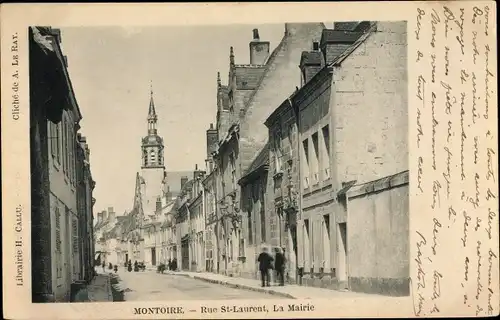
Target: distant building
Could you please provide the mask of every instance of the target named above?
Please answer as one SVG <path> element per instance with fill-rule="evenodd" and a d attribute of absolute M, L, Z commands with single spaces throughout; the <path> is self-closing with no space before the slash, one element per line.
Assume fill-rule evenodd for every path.
<path fill-rule="evenodd" d="M 204 209 L 205 203 L 203 181 L 206 172 L 199 169 L 197 164 L 195 167 L 192 192 L 190 202 L 188 206 L 190 223 L 189 227 L 190 257 L 191 257 L 190 270 L 197 272 L 205 270 L 205 217 L 203 207 Z"/>
<path fill-rule="evenodd" d="M 206 165 L 207 171 L 204 180 L 202 181 L 204 192 L 204 204 L 203 208 L 205 235 L 204 234 L 205 266 L 205 271 L 214 272 L 218 272 L 219 268 L 219 256 L 220 258 L 218 236 L 219 226 L 217 214 L 216 203 L 217 196 L 216 193 L 217 188 L 216 181 L 216 175 L 217 173 L 213 156 L 217 149 L 218 141 L 218 133 L 216 127 L 215 129 L 212 123 L 206 133 L 206 142 L 207 154 Z"/>
<path fill-rule="evenodd" d="M 81 241 L 80 252 L 82 262 L 80 266 L 85 281 L 90 281 L 94 275 L 94 254 L 95 252 L 93 234 L 93 207 L 95 203 L 93 196 L 93 191 L 95 187 L 95 183 L 92 177 L 90 165 L 90 150 L 87 143 L 86 138 L 78 134 L 77 155 L 77 195 L 80 237 Z"/>
<path fill-rule="evenodd" d="M 113 264 L 124 265 L 129 261 L 143 262 L 149 267 L 157 266 L 161 263 L 165 263 L 177 256 L 177 244 L 172 238 L 176 234 L 176 216 L 178 208 L 178 199 L 186 181 L 193 176 L 193 172 L 169 172 L 165 170 L 163 138 L 157 132 L 157 118 L 156 108 L 151 90 L 147 119 L 147 135 L 142 139 L 141 148 L 141 171 L 136 173 L 136 181 L 132 209 L 121 216 L 108 220 L 105 211 L 98 216 L 96 227 L 96 251 L 99 255 L 99 261 L 104 260 Z"/>
<path fill-rule="evenodd" d="M 176 200 L 178 203 L 175 214 L 175 231 L 176 254 L 177 252 L 176 258 L 178 262 L 178 269 L 188 271 L 190 271 L 191 261 L 190 240 L 189 242 L 190 234 L 190 220 L 189 203 L 192 198 L 192 192 L 194 180 L 190 180 L 186 177 L 181 177 L 181 193 Z"/>
<path fill-rule="evenodd" d="M 87 153 L 82 152 L 80 142 L 77 137 L 78 123 L 82 118 L 67 70 L 67 60 L 60 48 L 61 35 L 59 30 L 46 27 L 31 27 L 29 31 L 30 99 L 31 186 L 32 268 L 32 302 L 68 302 L 79 284 L 89 281 L 92 276 L 89 255 L 93 256 L 92 247 L 88 245 L 88 239 L 92 237 L 92 229 L 88 227 L 92 214 L 93 197 L 92 192 L 94 186 L 88 162 L 88 147 L 85 146 Z"/>

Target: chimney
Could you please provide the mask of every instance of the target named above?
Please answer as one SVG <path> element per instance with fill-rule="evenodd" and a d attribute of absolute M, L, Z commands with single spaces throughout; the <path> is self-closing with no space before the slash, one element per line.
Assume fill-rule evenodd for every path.
<path fill-rule="evenodd" d="M 102 212 L 98 212 L 97 217 L 97 224 L 100 224 L 103 220 L 103 214 Z"/>
<path fill-rule="evenodd" d="M 167 190 L 166 195 L 167 202 L 171 200 L 172 196 L 170 189 L 170 186 L 167 186 Z"/>
<path fill-rule="evenodd" d="M 103 222 L 107 220 L 107 212 L 108 211 L 104 210 L 102 212 L 103 218 L 102 216 Z"/>
<path fill-rule="evenodd" d="M 320 44 L 320 48 L 322 52 L 324 61 L 327 65 L 331 64 L 334 60 L 348 48 L 353 45 L 356 40 L 360 38 L 363 32 L 357 30 L 353 31 L 344 30 L 324 29 L 321 37 Z M 345 29 L 347 27 L 342 27 Z"/>
<path fill-rule="evenodd" d="M 186 176 L 182 176 L 181 179 L 181 189 L 182 191 L 184 187 L 188 180 L 188 177 Z"/>
<path fill-rule="evenodd" d="M 114 211 L 114 208 L 112 207 L 108 207 L 108 221 L 110 222 L 114 222 L 115 220 L 116 215 Z"/>
<path fill-rule="evenodd" d="M 269 55 L 270 47 L 270 41 L 261 41 L 259 35 L 258 29 L 253 29 L 253 40 L 249 43 L 250 53 L 250 64 L 255 65 L 264 65 Z"/>
<path fill-rule="evenodd" d="M 159 214 L 161 211 L 162 205 L 161 201 L 161 197 L 157 197 L 156 202 L 156 214 Z"/>
<path fill-rule="evenodd" d="M 203 170 L 199 170 L 197 163 L 195 166 L 194 177 L 194 179 L 202 178 L 205 173 Z"/>
<path fill-rule="evenodd" d="M 312 51 L 306 51 L 302 52 L 299 68 L 300 66 L 301 73 L 301 86 L 303 86 L 313 78 L 321 69 L 324 65 L 323 57 L 319 49 L 319 42 L 313 42 Z"/>
<path fill-rule="evenodd" d="M 211 159 L 211 154 L 216 151 L 218 143 L 218 133 L 216 129 L 214 128 L 213 123 L 211 123 L 209 128 L 206 132 L 206 141 L 207 155 L 207 159 Z"/>
<path fill-rule="evenodd" d="M 231 45 L 230 50 L 230 65 L 234 65 L 235 64 L 234 55 L 234 49 Z"/>

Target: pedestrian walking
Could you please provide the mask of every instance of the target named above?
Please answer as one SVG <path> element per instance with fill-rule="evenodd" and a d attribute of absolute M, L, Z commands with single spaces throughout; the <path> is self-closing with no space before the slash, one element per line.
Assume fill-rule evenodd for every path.
<path fill-rule="evenodd" d="M 130 259 L 128 262 L 128 267 L 127 269 L 130 273 L 132 270 L 132 264 Z"/>
<path fill-rule="evenodd" d="M 262 251 L 259 255 L 257 260 L 259 263 L 259 270 L 261 274 L 261 285 L 262 287 L 266 286 L 270 287 L 270 271 L 272 268 L 273 257 L 267 252 L 269 250 L 268 249 L 265 245 L 262 249 Z"/>
<path fill-rule="evenodd" d="M 280 247 L 276 247 L 275 250 L 275 267 L 276 273 L 279 283 L 280 286 L 284 286 L 284 282 L 285 262 L 285 256 Z"/>
<path fill-rule="evenodd" d="M 137 260 L 135 260 L 134 265 L 134 272 L 138 272 L 139 271 L 138 264 Z"/>
<path fill-rule="evenodd" d="M 106 264 L 104 260 L 103 261 L 102 265 L 103 273 L 105 273 L 105 270 Z"/>
<path fill-rule="evenodd" d="M 172 271 L 177 271 L 177 260 L 175 257 L 172 262 Z"/>

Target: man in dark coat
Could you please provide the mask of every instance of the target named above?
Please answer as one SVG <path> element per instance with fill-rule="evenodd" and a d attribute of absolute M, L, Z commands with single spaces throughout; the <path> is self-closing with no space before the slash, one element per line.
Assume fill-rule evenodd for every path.
<path fill-rule="evenodd" d="M 257 260 L 259 263 L 259 270 L 261 274 L 261 282 L 262 287 L 266 286 L 270 287 L 270 277 L 269 270 L 272 269 L 272 263 L 274 259 L 273 258 L 267 251 L 268 251 L 267 247 L 262 247 L 262 251 L 259 255 Z"/>
<path fill-rule="evenodd" d="M 284 254 L 281 249 L 281 248 L 278 247 L 274 250 L 276 251 L 275 256 L 275 268 L 277 277 L 279 281 L 280 286 L 284 286 L 284 280 L 285 262 L 285 258 Z"/>

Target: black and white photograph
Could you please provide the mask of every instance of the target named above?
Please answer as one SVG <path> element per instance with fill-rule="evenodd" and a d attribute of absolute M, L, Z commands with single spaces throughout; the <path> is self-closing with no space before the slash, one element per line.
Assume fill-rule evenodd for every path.
<path fill-rule="evenodd" d="M 497 316 L 500 309 L 498 195 L 497 58 L 495 1 L 454 1 L 234 3 L 171 3 L 0 4 L 2 177 L 2 268 L 4 317 L 10 319 L 296 319 L 323 318 L 474 317 Z"/>
<path fill-rule="evenodd" d="M 31 196 L 31 288 L 33 303 L 202 300 L 303 299 L 360 299 L 371 297 L 409 298 L 410 290 L 408 39 L 407 21 L 358 21 L 298 22 L 191 26 L 83 26 L 33 25 L 28 28 L 29 50 L 29 121 Z"/>

